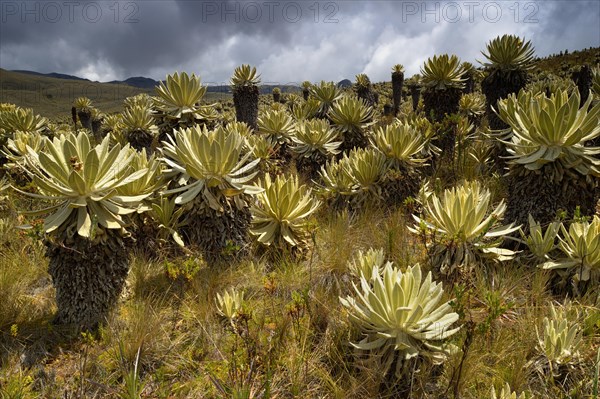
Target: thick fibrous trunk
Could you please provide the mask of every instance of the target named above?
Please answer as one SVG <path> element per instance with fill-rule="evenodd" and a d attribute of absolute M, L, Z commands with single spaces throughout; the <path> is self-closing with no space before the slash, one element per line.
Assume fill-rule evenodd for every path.
<path fill-rule="evenodd" d="M 153 152 L 153 146 L 154 136 L 150 133 L 146 131 L 142 130 L 137 130 L 128 133 L 126 137 L 127 141 L 130 143 L 131 147 L 139 151 L 145 148 L 147 156 L 150 156 Z"/>
<path fill-rule="evenodd" d="M 78 112 L 77 110 L 77 115 L 82 126 L 82 127 L 92 131 L 92 121 L 91 112 L 86 110 L 79 110 Z"/>
<path fill-rule="evenodd" d="M 413 111 L 417 111 L 418 106 L 420 97 L 420 87 L 416 85 L 412 85 L 414 86 L 410 86 L 410 90 L 411 94 Z"/>
<path fill-rule="evenodd" d="M 123 289 L 129 269 L 129 260 L 125 239 L 108 232 L 104 240 L 100 242 L 93 242 L 78 236 L 63 239 L 59 242 L 46 241 L 46 255 L 49 259 L 49 266 L 48 271 L 52 278 L 56 291 L 56 299 L 58 310 L 54 323 L 75 326 L 82 330 L 91 330 L 96 328 L 99 324 L 104 322 L 109 313 L 116 305 Z"/>
<path fill-rule="evenodd" d="M 578 205 L 583 215 L 592 215 L 595 210 L 596 201 L 595 192 L 597 184 L 591 177 L 586 178 L 574 172 L 565 173 L 561 180 L 556 181 L 549 176 L 555 175 L 552 169 L 553 165 L 549 164 L 537 171 L 529 171 L 521 167 L 519 171 L 511 170 L 507 178 L 508 188 L 508 194 L 507 209 L 504 217 L 505 221 L 523 225 L 523 229 L 527 230 L 529 213 L 543 226 L 555 220 L 557 211 L 562 210 L 566 211 L 571 215 Z"/>
<path fill-rule="evenodd" d="M 257 86 L 251 85 L 253 86 L 244 86 L 233 89 L 233 97 L 237 121 L 247 123 L 252 129 L 257 130 L 258 107 L 259 97 L 259 90 Z"/>
<path fill-rule="evenodd" d="M 374 107 L 377 103 L 377 98 L 376 93 L 372 90 L 372 86 L 370 85 L 367 87 L 362 87 L 360 86 L 356 88 L 357 97 L 362 100 L 369 106 Z"/>
<path fill-rule="evenodd" d="M 197 246 L 207 261 L 214 261 L 234 257 L 240 258 L 244 256 L 248 253 L 249 239 L 248 231 L 251 219 L 251 215 L 248 206 L 240 210 L 233 204 L 230 205 L 224 204 L 224 212 L 219 212 L 212 209 L 205 208 L 196 213 L 192 207 L 187 219 L 188 224 L 181 229 L 183 233 L 192 247 Z"/>
<path fill-rule="evenodd" d="M 423 97 L 425 116 L 432 122 L 441 121 L 445 116 L 457 113 L 459 108 L 459 101 L 462 94 L 461 89 L 455 88 L 448 88 L 444 89 L 428 89 L 423 91 Z"/>
<path fill-rule="evenodd" d="M 507 98 L 510 94 L 517 93 L 526 86 L 528 78 L 527 72 L 519 70 L 509 71 L 496 70 L 488 73 L 481 83 L 481 87 L 486 99 L 486 113 L 489 123 L 489 127 L 493 130 L 499 130 L 508 128 L 508 125 L 503 122 L 492 109 L 497 109 L 497 104 L 498 100 Z"/>
<path fill-rule="evenodd" d="M 400 107 L 402 99 L 402 93 L 404 78 L 404 72 L 392 72 L 392 79 L 393 101 L 393 112 L 395 117 L 398 114 Z"/>
<path fill-rule="evenodd" d="M 580 105 L 581 107 L 586 102 L 589 96 L 592 85 L 592 81 L 593 77 L 590 67 L 587 65 L 582 65 L 579 71 L 573 73 L 572 78 L 576 85 L 578 89 L 580 96 L 581 100 Z"/>

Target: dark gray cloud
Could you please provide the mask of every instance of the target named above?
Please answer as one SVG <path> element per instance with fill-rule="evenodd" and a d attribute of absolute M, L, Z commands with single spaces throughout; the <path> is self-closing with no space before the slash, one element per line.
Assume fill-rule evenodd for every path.
<path fill-rule="evenodd" d="M 205 82 L 226 83 L 234 68 L 241 63 L 255 64 L 266 81 L 279 83 L 352 78 L 356 73 L 367 72 L 374 81 L 387 79 L 392 65 L 400 62 L 406 66 L 408 74 L 417 73 L 422 62 L 434 54 L 453 53 L 474 63 L 487 41 L 500 34 L 509 33 L 521 35 L 532 41 L 539 56 L 569 49 L 600 46 L 600 1 L 325 1 L 189 1 L 184 0 L 134 1 L 21 1 L 1 0 L 0 5 L 0 67 L 7 69 L 28 69 L 43 72 L 61 72 L 103 81 L 141 75 L 161 79 L 168 73 L 184 70 L 200 74 Z"/>

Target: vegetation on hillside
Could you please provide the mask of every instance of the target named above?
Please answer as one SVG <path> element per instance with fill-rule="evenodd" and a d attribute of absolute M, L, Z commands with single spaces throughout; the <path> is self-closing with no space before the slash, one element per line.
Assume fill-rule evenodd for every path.
<path fill-rule="evenodd" d="M 582 83 L 587 74 L 565 75 L 531 68 L 533 43 L 507 34 L 488 43 L 481 71 L 451 55 L 433 56 L 422 67 L 422 75 L 404 79 L 402 64 L 391 68 L 395 84 L 373 84 L 365 74 L 356 75 L 356 84 L 341 89 L 332 82 L 303 83 L 302 96 L 281 91 L 259 95 L 259 71 L 247 64 L 232 70 L 233 101 L 212 101 L 196 74 L 173 73 L 151 93 L 127 92 L 116 109 L 100 98 L 77 95 L 55 115 L 5 102 L 0 107 L 0 398 L 466 398 L 597 398 L 600 390 L 600 147 L 591 144 L 600 141 L 600 70 L 590 69 L 590 82 Z M 518 76 L 517 84 L 500 97 L 481 92 L 484 87 L 508 88 L 506 78 Z M 507 129 L 491 127 L 490 111 L 499 123 Z"/>

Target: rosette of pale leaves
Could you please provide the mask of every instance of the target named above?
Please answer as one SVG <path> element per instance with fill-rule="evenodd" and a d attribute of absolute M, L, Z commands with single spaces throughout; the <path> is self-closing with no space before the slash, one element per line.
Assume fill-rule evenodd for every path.
<path fill-rule="evenodd" d="M 479 93 L 468 93 L 462 95 L 459 101 L 459 112 L 464 115 L 472 117 L 476 116 L 480 116 L 484 114 L 486 108 L 485 97 Z"/>
<path fill-rule="evenodd" d="M 4 154 L 11 162 L 5 165 L 9 167 L 15 166 L 18 164 L 23 164 L 25 157 L 29 155 L 28 147 L 32 149 L 36 154 L 44 150 L 45 141 L 43 136 L 38 133 L 31 133 L 20 131 L 14 133 L 13 137 L 8 139 L 5 149 L 1 149 L 0 153 Z"/>
<path fill-rule="evenodd" d="M 263 112 L 257 120 L 259 133 L 272 137 L 280 144 L 289 143 L 293 134 L 295 126 L 294 120 L 292 118 L 285 110 L 272 110 Z"/>
<path fill-rule="evenodd" d="M 234 87 L 253 86 L 260 84 L 260 75 L 257 75 L 257 71 L 255 67 L 251 67 L 251 66 L 247 64 L 243 64 L 235 69 L 231 79 L 230 80 L 230 85 Z"/>
<path fill-rule="evenodd" d="M 574 82 L 570 79 L 560 77 L 552 74 L 548 74 L 538 78 L 538 79 L 528 84 L 525 88 L 525 90 L 534 93 L 532 94 L 545 93 L 547 96 L 560 90 L 565 91 L 570 95 L 571 95 L 573 91 L 577 90 L 577 87 Z"/>
<path fill-rule="evenodd" d="M 482 55 L 487 59 L 487 62 L 480 62 L 487 68 L 505 70 L 527 70 L 533 68 L 534 54 L 534 49 L 529 41 L 525 41 L 517 36 L 506 34 L 500 37 L 497 37 L 489 42 L 486 47 L 487 53 L 482 51 Z"/>
<path fill-rule="evenodd" d="M 81 237 L 90 237 L 99 226 L 109 229 L 121 229 L 126 225 L 122 216 L 135 212 L 139 203 L 150 194 L 131 193 L 127 195 L 120 195 L 118 189 L 143 177 L 147 172 L 146 168 L 136 169 L 132 164 L 135 156 L 128 146 L 123 148 L 119 145 L 109 148 L 110 137 L 106 137 L 99 145 L 91 147 L 88 135 L 83 131 L 77 135 L 73 134 L 56 137 L 51 141 L 46 138 L 45 151 L 38 153 L 28 147 L 29 156 L 25 157 L 25 169 L 31 176 L 34 183 L 40 190 L 40 194 L 24 193 L 27 195 L 44 200 L 57 201 L 56 205 L 34 212 L 34 214 L 50 214 L 44 221 L 44 231 L 50 233 L 63 228 L 74 228 Z"/>
<path fill-rule="evenodd" d="M 297 122 L 295 131 L 292 140 L 293 144 L 291 149 L 302 157 L 310 158 L 314 158 L 321 155 L 327 157 L 335 155 L 340 152 L 338 148 L 341 144 L 337 132 L 332 128 L 327 120 L 316 119 L 314 120 Z"/>
<path fill-rule="evenodd" d="M 428 160 L 421 156 L 427 142 L 424 136 L 410 125 L 402 122 L 398 122 L 382 127 L 377 128 L 373 133 L 372 140 L 372 144 L 382 153 L 397 166 L 414 166 L 422 164 Z"/>
<path fill-rule="evenodd" d="M 433 267 L 447 275 L 453 273 L 456 268 L 465 267 L 472 268 L 482 255 L 500 261 L 508 260 L 513 258 L 514 252 L 507 249 L 499 248 L 503 237 L 519 229 L 512 224 L 508 225 L 499 225 L 498 221 L 507 209 L 503 199 L 493 211 L 490 206 L 491 194 L 489 190 L 482 187 L 478 181 L 472 181 L 444 191 L 441 196 L 432 193 L 423 205 L 424 215 L 420 217 L 412 215 L 418 224 L 408 230 L 416 234 L 424 234 L 433 238 L 433 242 L 427 245 L 433 246 Z"/>
<path fill-rule="evenodd" d="M 424 87 L 436 89 L 457 88 L 463 88 L 465 79 L 463 78 L 464 70 L 458 57 L 455 55 L 444 54 L 439 56 L 434 56 L 426 61 L 421 69 L 421 83 Z"/>
<path fill-rule="evenodd" d="M 16 107 L 11 109 L 0 112 L 0 132 L 8 136 L 16 132 L 37 133 L 42 133 L 48 123 L 47 119 L 39 115 L 35 115 L 32 109 Z"/>
<path fill-rule="evenodd" d="M 228 123 L 227 124 L 224 128 L 228 133 L 233 132 L 237 133 L 246 138 L 251 136 L 252 135 L 252 131 L 248 125 L 247 123 L 238 121 L 232 121 Z M 229 121 L 229 118 L 224 119 Z"/>
<path fill-rule="evenodd" d="M 550 317 L 545 317 L 543 321 L 543 327 L 541 335 L 536 326 L 536 331 L 538 339 L 538 349 L 552 367 L 552 371 L 557 372 L 560 365 L 568 366 L 577 363 L 580 355 L 579 351 L 582 347 L 582 328 L 566 308 L 550 306 Z"/>
<path fill-rule="evenodd" d="M 590 279 L 592 272 L 600 272 L 600 217 L 594 215 L 591 224 L 588 220 L 572 222 L 567 230 L 562 224 L 559 239 L 559 248 L 566 258 L 555 261 L 549 261 L 540 266 L 545 269 L 572 269 L 576 271 L 575 276 L 575 281 L 586 281 Z"/>
<path fill-rule="evenodd" d="M 193 74 L 191 76 L 184 72 L 180 74 L 176 72 L 174 75 L 167 75 L 166 82 L 161 81 L 155 90 L 157 95 L 154 99 L 156 108 L 162 113 L 170 118 L 179 119 L 206 119 L 206 107 L 200 106 L 200 102 L 208 89 L 201 85 L 200 78 Z"/>
<path fill-rule="evenodd" d="M 82 111 L 86 111 L 91 112 L 93 108 L 92 102 L 89 98 L 85 97 L 78 97 L 78 98 L 74 100 L 73 105 L 77 110 Z"/>
<path fill-rule="evenodd" d="M 342 91 L 336 86 L 334 82 L 328 82 L 322 81 L 318 84 L 315 84 L 310 87 L 311 96 L 315 98 L 319 102 L 319 107 L 317 112 L 318 116 L 323 117 L 326 115 L 333 103 L 339 99 L 342 95 Z"/>
<path fill-rule="evenodd" d="M 328 114 L 336 129 L 343 133 L 361 132 L 374 123 L 373 120 L 373 108 L 365 103 L 365 101 L 354 96 L 346 95 L 332 104 Z"/>
<path fill-rule="evenodd" d="M 244 292 L 232 288 L 228 290 L 225 290 L 222 294 L 218 293 L 215 300 L 217 308 L 218 314 L 227 319 L 231 321 L 236 318 L 242 307 L 244 303 Z"/>
<path fill-rule="evenodd" d="M 392 67 L 392 72 L 395 73 L 403 73 L 404 71 L 404 66 L 401 64 L 397 64 Z"/>
<path fill-rule="evenodd" d="M 400 374 L 404 361 L 419 356 L 430 358 L 437 363 L 443 361 L 452 350 L 439 342 L 456 333 L 460 329 L 451 327 L 459 318 L 458 314 L 453 312 L 449 302 L 440 303 L 444 292 L 441 284 L 434 282 L 430 272 L 424 279 L 419 264 L 409 268 L 404 272 L 393 267 L 392 263 L 387 263 L 381 274 L 376 266 L 370 278 L 360 277 L 360 287 L 353 283 L 355 295 L 340 299 L 343 306 L 347 308 L 350 320 L 358 326 L 366 336 L 362 341 L 351 345 L 361 350 L 370 351 L 373 356 L 378 357 L 387 371 L 397 355 L 398 359 L 396 373 Z"/>
<path fill-rule="evenodd" d="M 204 202 L 211 208 L 217 211 L 223 211 L 222 199 L 232 197 L 239 210 L 246 206 L 239 197 L 240 194 L 252 194 L 257 192 L 255 187 L 248 185 L 257 174 L 254 170 L 261 159 L 249 160 L 251 153 L 242 154 L 244 139 L 241 135 L 234 131 L 227 132 L 224 128 L 220 127 L 210 131 L 197 125 L 195 127 L 176 130 L 173 138 L 169 136 L 162 149 L 165 156 L 164 160 L 169 168 L 165 172 L 173 174 L 181 174 L 179 181 L 181 187 L 166 191 L 165 194 L 178 193 L 175 199 L 176 204 L 183 205 L 195 199 L 198 195 L 202 195 Z"/>
<path fill-rule="evenodd" d="M 147 109 L 151 109 L 155 103 L 155 99 L 146 93 L 142 93 L 134 96 L 128 97 L 124 101 L 124 108 L 132 108 L 138 106 L 140 106 Z"/>
<path fill-rule="evenodd" d="M 375 249 L 371 248 L 364 252 L 360 249 L 358 252 L 348 264 L 348 269 L 354 276 L 368 280 L 372 277 L 374 271 L 377 267 L 377 272 L 384 270 L 385 257 L 383 249 Z"/>
<path fill-rule="evenodd" d="M 161 196 L 158 201 L 152 202 L 150 206 L 151 208 L 149 213 L 151 216 L 158 224 L 159 229 L 158 238 L 166 241 L 169 235 L 181 247 L 185 246 L 183 240 L 179 234 L 178 229 L 185 225 L 181 222 L 185 208 L 177 206 L 174 198 L 169 198 L 165 196 Z"/>
<path fill-rule="evenodd" d="M 146 211 L 150 209 L 150 205 L 146 203 L 152 198 L 153 194 L 161 189 L 165 182 L 165 178 L 163 174 L 164 165 L 155 153 L 148 157 L 145 150 L 137 151 L 131 148 L 129 149 L 133 156 L 131 160 L 131 167 L 135 170 L 144 170 L 146 171 L 140 178 L 118 187 L 117 191 L 119 195 L 124 196 L 147 195 L 144 201 L 139 203 L 138 212 Z"/>
<path fill-rule="evenodd" d="M 528 218 L 529 224 L 529 234 L 526 235 L 521 231 L 522 240 L 527 246 L 529 250 L 536 259 L 541 260 L 549 260 L 549 255 L 553 250 L 557 248 L 556 240 L 562 224 L 558 222 L 553 222 L 546 227 L 545 232 L 539 222 L 535 221 L 533 217 L 530 214 Z"/>
<path fill-rule="evenodd" d="M 281 175 L 277 176 L 273 181 L 268 173 L 263 180 L 259 181 L 258 186 L 262 190 L 257 196 L 257 203 L 251 207 L 252 219 L 252 227 L 249 231 L 258 237 L 258 241 L 266 245 L 280 245 L 285 243 L 291 247 L 303 246 L 306 236 L 306 219 L 318 209 L 320 202 L 312 194 L 311 189 L 304 185 L 299 184 L 297 176 L 293 175 L 288 177 Z"/>
<path fill-rule="evenodd" d="M 584 176 L 600 176 L 600 160 L 596 157 L 600 152 L 599 147 L 586 147 L 585 143 L 600 136 L 600 103 L 589 109 L 592 99 L 592 95 L 580 108 L 580 97 L 577 90 L 570 96 L 564 91 L 558 91 L 549 97 L 542 93 L 536 95 L 522 90 L 517 96 L 513 95 L 498 102 L 500 116 L 510 127 L 512 131 L 511 141 L 503 141 L 510 155 L 509 164 L 521 166 L 529 170 L 538 170 L 548 163 L 554 163 L 556 177 L 560 179 L 566 170 L 573 170 Z"/>
<path fill-rule="evenodd" d="M 300 103 L 293 107 L 292 112 L 294 119 L 298 122 L 303 120 L 312 119 L 316 117 L 319 111 L 320 105 L 319 100 L 313 98 L 309 98 L 309 99 Z"/>
<path fill-rule="evenodd" d="M 124 130 L 125 135 L 126 134 L 138 131 L 143 131 L 149 134 L 154 135 L 158 134 L 158 128 L 155 123 L 152 111 L 150 108 L 143 105 L 134 105 L 125 109 L 122 114 L 121 120 L 118 122 Z"/>
<path fill-rule="evenodd" d="M 362 73 L 355 76 L 356 82 L 357 87 L 368 88 L 371 84 L 370 80 L 366 74 Z"/>
<path fill-rule="evenodd" d="M 319 189 L 320 194 L 326 197 L 334 199 L 339 199 L 353 195 L 355 191 L 355 181 L 353 177 L 350 173 L 348 156 L 345 153 L 340 160 L 333 160 L 326 162 L 319 172 L 320 179 L 322 183 Z"/>
<path fill-rule="evenodd" d="M 382 178 L 388 169 L 386 157 L 378 151 L 374 149 L 355 149 L 350 152 L 346 165 L 347 167 L 347 172 L 352 178 L 355 184 L 355 194 L 359 196 L 359 203 L 370 198 L 379 199 L 381 196 L 381 188 L 379 184 Z"/>
<path fill-rule="evenodd" d="M 525 399 L 529 398 L 526 396 L 525 392 L 523 392 L 518 396 L 517 397 L 517 393 L 512 391 L 510 385 L 506 382 L 498 394 L 496 392 L 493 386 L 491 389 L 491 399 Z"/>

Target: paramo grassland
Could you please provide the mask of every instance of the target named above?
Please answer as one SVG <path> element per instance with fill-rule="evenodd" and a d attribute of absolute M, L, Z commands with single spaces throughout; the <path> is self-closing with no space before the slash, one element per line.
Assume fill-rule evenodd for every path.
<path fill-rule="evenodd" d="M 374 83 L 362 73 L 348 89 L 331 82 L 303 82 L 296 92 L 274 89 L 271 95 L 260 95 L 261 72 L 246 64 L 234 69 L 231 79 L 232 98 L 211 102 L 199 76 L 178 71 L 168 76 L 153 92 L 127 96 L 118 109 L 101 109 L 96 98 L 78 97 L 58 117 L 9 103 L 0 104 L 0 396 L 8 398 L 598 398 L 600 362 L 600 68 L 576 58 L 537 60 L 532 42 L 507 34 L 488 42 L 478 68 L 451 54 L 431 55 L 419 74 L 405 79 L 403 65 L 390 66 L 390 82 Z"/>

